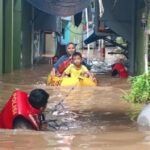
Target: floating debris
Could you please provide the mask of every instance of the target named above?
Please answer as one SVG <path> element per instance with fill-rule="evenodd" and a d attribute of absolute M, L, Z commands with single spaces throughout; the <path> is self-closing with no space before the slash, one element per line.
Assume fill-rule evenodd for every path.
<path fill-rule="evenodd" d="M 63 102 L 62 100 L 61 102 L 60 102 L 56 105 L 55 105 L 53 109 L 50 109 L 46 111 L 47 113 L 45 115 L 45 121 L 42 122 L 45 124 L 47 124 L 47 129 L 50 130 L 69 130 L 70 126 L 72 128 L 73 126 L 72 125 L 75 121 L 76 123 L 76 118 L 78 118 L 78 115 L 76 113 L 69 111 L 64 107 Z"/>
<path fill-rule="evenodd" d="M 92 60 L 92 63 L 91 72 L 98 74 L 102 74 L 110 72 L 112 70 L 111 65 L 105 62 L 97 60 Z"/>

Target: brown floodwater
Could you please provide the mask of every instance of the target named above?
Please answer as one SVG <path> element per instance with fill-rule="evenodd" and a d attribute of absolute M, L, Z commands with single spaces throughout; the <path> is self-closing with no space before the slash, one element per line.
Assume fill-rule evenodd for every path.
<path fill-rule="evenodd" d="M 48 87 L 45 83 L 50 66 L 46 65 L 41 65 L 33 68 L 20 71 L 17 71 L 13 73 L 0 76 L 0 109 L 1 109 L 11 94 L 15 89 L 20 89 L 28 92 L 34 88 L 44 88 L 51 96 L 48 105 L 48 109 L 51 108 L 60 101 L 63 100 L 65 108 L 70 112 L 74 112 L 77 116 L 72 122 L 68 122 L 67 128 L 62 128 L 58 130 L 51 130 L 41 131 L 15 130 L 0 130 L 0 150 L 10 150 L 15 149 L 28 150 L 80 150 L 84 149 L 89 150 L 149 150 L 150 146 L 150 132 L 145 130 L 139 130 L 136 123 L 130 120 L 129 113 L 133 109 L 130 105 L 122 100 L 122 95 L 129 89 L 129 85 L 126 80 L 122 80 L 117 78 L 112 78 L 108 75 L 98 75 L 98 82 L 99 86 L 95 87 L 75 87 L 72 91 L 70 87 L 66 88 L 62 87 Z"/>

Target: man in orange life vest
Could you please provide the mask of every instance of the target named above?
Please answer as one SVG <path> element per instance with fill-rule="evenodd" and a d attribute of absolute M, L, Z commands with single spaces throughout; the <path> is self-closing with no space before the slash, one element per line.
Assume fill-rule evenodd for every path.
<path fill-rule="evenodd" d="M 14 92 L 4 107 L 0 113 L 0 128 L 7 129 L 29 129 L 40 130 L 41 128 L 41 122 L 40 118 L 42 114 L 42 113 L 46 107 L 48 101 L 49 95 L 47 92 L 42 89 L 36 89 L 32 91 L 31 91 L 30 95 L 22 91 L 18 90 Z"/>
<path fill-rule="evenodd" d="M 118 76 L 121 78 L 128 78 L 128 73 L 123 63 L 123 60 L 121 59 L 119 59 L 119 61 L 113 65 L 112 66 L 112 76 L 120 75 Z"/>

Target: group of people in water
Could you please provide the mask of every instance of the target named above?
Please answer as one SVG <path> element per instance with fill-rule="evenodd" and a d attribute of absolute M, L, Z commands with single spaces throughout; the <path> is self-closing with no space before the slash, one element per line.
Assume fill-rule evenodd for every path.
<path fill-rule="evenodd" d="M 92 77 L 92 73 L 90 73 L 89 69 L 88 71 L 89 66 L 86 61 L 86 59 L 82 58 L 82 54 L 80 52 L 76 52 L 75 44 L 73 43 L 69 43 L 66 47 L 66 54 L 60 57 L 57 62 L 53 65 L 53 70 L 52 68 L 51 74 L 52 76 L 56 76 L 60 77 L 61 75 L 62 77 L 65 76 L 75 77 L 77 78 L 81 76 L 90 77 Z"/>
<path fill-rule="evenodd" d="M 35 90 L 31 91 L 30 95 L 22 91 L 18 90 L 14 92 L 0 113 L 0 128 L 9 129 L 14 129 L 18 128 L 25 129 L 30 129 L 41 130 L 41 125 L 43 117 L 44 118 L 42 114 L 45 109 L 48 102 L 49 95 L 45 90 L 41 89 L 33 89 Z M 89 71 L 89 67 L 86 61 L 86 59 L 82 58 L 82 54 L 78 52 L 76 52 L 75 45 L 74 43 L 69 43 L 66 48 L 67 52 L 65 55 L 61 56 L 58 60 L 53 66 L 52 70 L 50 74 L 53 76 L 64 77 L 73 77 L 78 78 L 83 77 L 92 78 L 94 81 L 94 77 L 93 74 Z M 119 62 L 112 66 L 112 76 L 117 76 L 115 75 L 119 74 L 120 78 L 127 78 L 128 74 L 123 64 Z"/>
<path fill-rule="evenodd" d="M 52 68 L 51 75 L 54 76 L 63 76 L 68 75 L 72 77 L 77 77 L 82 76 L 89 77 L 93 77 L 93 75 L 89 70 L 90 66 L 87 63 L 86 59 L 81 57 L 83 56 L 80 54 L 82 53 L 76 52 L 75 44 L 74 43 L 70 43 L 66 46 L 66 50 L 67 54 L 64 55 L 59 58 L 57 62 L 53 65 L 53 70 Z M 112 75 L 113 77 L 119 75 L 120 78 L 126 78 L 128 77 L 128 73 L 125 67 L 122 59 L 119 59 L 116 63 L 112 65 Z"/>

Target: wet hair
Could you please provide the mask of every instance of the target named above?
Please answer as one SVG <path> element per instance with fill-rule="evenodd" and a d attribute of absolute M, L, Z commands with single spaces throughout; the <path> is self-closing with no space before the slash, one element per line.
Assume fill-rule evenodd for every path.
<path fill-rule="evenodd" d="M 72 56 L 72 58 L 78 56 L 82 59 L 82 56 L 80 52 L 75 52 Z"/>
<path fill-rule="evenodd" d="M 32 106 L 33 107 L 37 109 L 40 109 L 41 107 L 45 107 L 48 101 L 49 95 L 47 92 L 42 89 L 35 89 L 31 91 L 29 98 L 29 102 Z"/>

